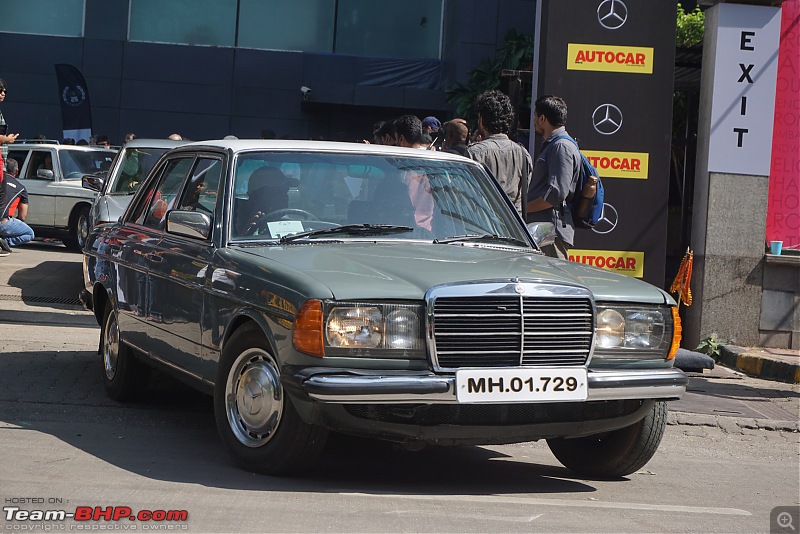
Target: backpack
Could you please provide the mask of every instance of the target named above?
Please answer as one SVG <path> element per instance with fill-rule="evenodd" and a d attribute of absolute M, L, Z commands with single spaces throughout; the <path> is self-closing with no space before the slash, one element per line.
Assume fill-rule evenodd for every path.
<path fill-rule="evenodd" d="M 604 200 L 604 188 L 598 172 L 583 153 L 579 151 L 581 158 L 581 167 L 578 179 L 575 187 L 565 199 L 565 203 L 570 210 L 575 228 L 592 229 L 603 216 Z M 598 178 L 594 195 L 591 199 L 586 199 L 582 202 L 582 192 L 590 176 L 594 176 Z M 545 161 L 548 152 L 556 140 L 564 138 L 569 139 L 578 147 L 577 141 L 568 135 L 557 136 L 545 149 L 540 156 Z"/>

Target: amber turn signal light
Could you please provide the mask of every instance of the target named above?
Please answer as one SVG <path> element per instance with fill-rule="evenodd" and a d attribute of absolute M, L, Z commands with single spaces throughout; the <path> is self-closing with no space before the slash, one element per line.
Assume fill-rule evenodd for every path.
<path fill-rule="evenodd" d="M 318 300 L 311 299 L 305 302 L 295 318 L 293 334 L 293 343 L 295 348 L 299 351 L 313 356 L 324 357 L 323 326 L 323 320 L 322 303 Z"/>
<path fill-rule="evenodd" d="M 677 351 L 680 347 L 682 336 L 682 327 L 680 318 L 677 307 L 672 307 L 671 309 L 673 320 L 673 333 L 671 346 L 666 360 L 668 361 L 675 358 Z"/>

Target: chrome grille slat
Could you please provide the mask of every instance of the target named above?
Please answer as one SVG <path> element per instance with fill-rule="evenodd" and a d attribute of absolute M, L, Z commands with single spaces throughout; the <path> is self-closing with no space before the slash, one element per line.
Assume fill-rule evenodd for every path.
<path fill-rule="evenodd" d="M 482 336 L 507 336 L 509 333 L 518 336 L 522 333 L 518 330 L 513 332 L 482 332 L 478 333 L 474 332 L 462 332 L 440 333 L 437 332 L 437 335 L 442 337 L 451 336 Z"/>
<path fill-rule="evenodd" d="M 432 338 L 435 355 L 435 366 L 440 369 L 455 369 L 465 367 L 563 366 L 584 365 L 589 357 L 593 340 L 594 316 L 590 295 L 578 291 L 562 296 L 563 286 L 536 285 L 536 289 L 545 288 L 540 293 L 551 293 L 545 296 L 521 296 L 512 292 L 502 295 L 438 296 L 432 300 Z"/>
<path fill-rule="evenodd" d="M 532 336 L 536 336 L 567 335 L 580 335 L 580 332 L 569 331 L 557 330 L 550 331 L 545 331 L 529 332 L 524 335 L 527 337 Z"/>

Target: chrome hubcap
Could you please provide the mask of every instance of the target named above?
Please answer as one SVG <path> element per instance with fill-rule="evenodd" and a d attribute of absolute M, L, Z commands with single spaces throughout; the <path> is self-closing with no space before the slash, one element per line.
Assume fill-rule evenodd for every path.
<path fill-rule="evenodd" d="M 77 228 L 77 235 L 78 241 L 81 247 L 85 244 L 89 231 L 89 225 L 87 217 L 83 216 L 80 216 L 78 221 Z"/>
<path fill-rule="evenodd" d="M 104 332 L 103 355 L 104 370 L 106 377 L 109 381 L 113 380 L 115 376 L 118 362 L 119 348 L 119 330 L 116 318 L 116 314 L 112 311 L 109 315 Z"/>
<path fill-rule="evenodd" d="M 234 363 L 229 373 L 226 385 L 226 412 L 230 428 L 240 442 L 249 447 L 258 447 L 269 441 L 273 436 L 281 420 L 283 405 L 283 393 L 276 364 L 270 355 L 261 349 L 249 349 L 241 354 Z"/>

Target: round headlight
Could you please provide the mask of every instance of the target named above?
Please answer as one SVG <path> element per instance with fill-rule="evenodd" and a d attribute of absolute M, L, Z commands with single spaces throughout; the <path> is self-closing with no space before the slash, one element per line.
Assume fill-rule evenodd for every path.
<path fill-rule="evenodd" d="M 662 343 L 665 330 L 665 318 L 659 311 L 637 310 L 630 310 L 628 318 L 628 329 L 626 345 L 638 348 L 658 348 Z"/>
<path fill-rule="evenodd" d="M 597 317 L 597 326 L 596 330 L 597 336 L 597 346 L 604 348 L 610 348 L 622 346 L 624 344 L 625 326 L 625 320 L 621 313 L 613 309 L 605 309 L 600 312 Z"/>
<path fill-rule="evenodd" d="M 419 318 L 415 312 L 407 308 L 403 309 L 401 308 L 388 313 L 386 319 L 386 347 L 394 349 L 417 349 L 420 342 L 419 327 Z"/>

